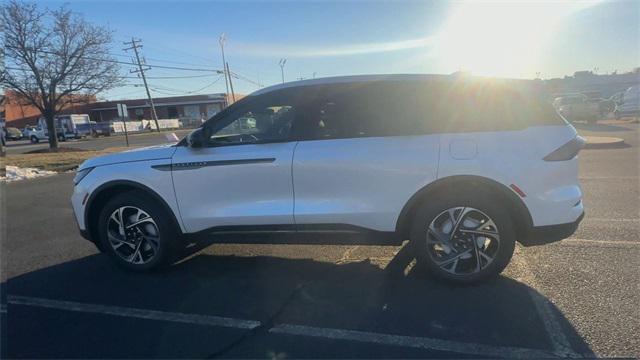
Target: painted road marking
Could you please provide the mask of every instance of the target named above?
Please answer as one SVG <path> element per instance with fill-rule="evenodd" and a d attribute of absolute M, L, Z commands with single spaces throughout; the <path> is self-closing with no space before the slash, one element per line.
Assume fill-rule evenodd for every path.
<path fill-rule="evenodd" d="M 431 338 L 395 335 L 352 330 L 336 329 L 286 324 L 281 324 L 275 326 L 268 331 L 272 333 L 323 338 L 330 339 L 355 341 L 383 345 L 388 345 L 442 351 L 462 354 L 479 355 L 483 357 L 496 357 L 519 358 L 527 357 L 546 358 L 557 356 L 555 354 L 541 350 L 525 348 L 496 346 L 472 343 L 444 340 Z"/>
<path fill-rule="evenodd" d="M 94 313 L 125 317 L 174 322 L 235 328 L 246 329 L 252 329 L 260 326 L 260 321 L 246 320 L 206 315 L 202 315 L 171 312 L 114 306 L 74 302 L 22 296 L 8 295 L 8 304 L 32 306 L 87 313 Z"/>
<path fill-rule="evenodd" d="M 537 349 L 503 346 L 495 346 L 475 343 L 454 341 L 423 337 L 406 336 L 351 330 L 337 329 L 285 324 L 278 324 L 267 330 L 271 333 L 331 339 L 356 341 L 373 344 L 397 346 L 464 354 L 477 355 L 482 357 L 533 358 L 547 358 L 561 355 L 561 354 Z M 75 302 L 23 296 L 8 295 L 8 304 L 39 307 L 70 311 L 110 315 L 114 316 L 155 320 L 224 327 L 244 329 L 253 329 L 261 325 L 260 321 L 246 320 L 213 316 L 170 312 Z"/>
<path fill-rule="evenodd" d="M 518 280 L 526 284 L 530 287 L 528 292 L 537 312 L 539 317 L 543 323 L 549 339 L 553 347 L 555 355 L 562 357 L 569 357 L 573 358 L 580 357 L 573 349 L 561 327 L 560 323 L 557 318 L 548 299 L 543 296 L 537 289 L 540 289 L 535 277 L 519 247 L 516 247 L 516 254 L 512 259 L 519 267 L 522 273 L 522 278 Z"/>
<path fill-rule="evenodd" d="M 618 241 L 610 240 L 599 240 L 585 239 L 573 238 L 569 238 L 560 241 L 554 244 L 563 245 L 564 243 L 569 244 L 578 244 L 582 245 L 593 244 L 603 245 L 620 246 L 639 246 L 640 242 L 636 241 L 628 241 L 622 240 Z"/>
<path fill-rule="evenodd" d="M 640 222 L 640 219 L 632 218 L 617 218 L 613 219 L 607 218 L 593 218 L 587 217 L 583 220 L 586 221 L 592 221 L 611 222 Z"/>

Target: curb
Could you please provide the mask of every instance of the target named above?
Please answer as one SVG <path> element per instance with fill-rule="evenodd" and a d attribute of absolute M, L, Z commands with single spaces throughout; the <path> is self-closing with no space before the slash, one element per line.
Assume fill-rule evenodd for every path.
<path fill-rule="evenodd" d="M 626 145 L 624 139 L 615 137 L 609 137 L 589 136 L 585 136 L 586 142 L 585 148 L 588 149 L 616 148 L 624 147 Z"/>

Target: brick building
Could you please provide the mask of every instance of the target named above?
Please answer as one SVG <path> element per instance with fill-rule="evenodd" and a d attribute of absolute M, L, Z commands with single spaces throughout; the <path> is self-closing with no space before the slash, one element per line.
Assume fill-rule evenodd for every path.
<path fill-rule="evenodd" d="M 158 97 L 153 99 L 157 114 L 159 119 L 179 119 L 186 123 L 191 120 L 198 122 L 203 118 L 207 119 L 224 108 L 227 103 L 225 94 L 198 95 L 169 97 Z M 63 108 L 62 114 L 89 114 L 92 121 L 109 121 L 118 119 L 116 104 L 122 103 L 127 105 L 129 118 L 135 120 L 152 119 L 151 110 L 148 99 L 138 99 L 97 102 L 94 96 L 89 97 L 85 96 L 74 95 L 69 98 L 70 103 Z M 7 89 L 5 93 L 5 105 L 4 114 L 8 126 L 21 128 L 27 125 L 34 125 L 41 115 L 39 110 L 34 106 L 28 104 L 17 94 Z M 236 95 L 237 99 L 243 97 Z"/>
<path fill-rule="evenodd" d="M 40 110 L 36 107 L 27 103 L 18 93 L 10 90 L 5 90 L 4 95 L 4 118 L 8 127 L 12 127 L 21 128 L 29 124 L 34 125 L 41 115 Z M 67 104 L 63 107 L 62 114 L 81 113 L 86 113 L 88 105 L 96 101 L 95 96 L 77 95 L 70 95 L 67 100 Z"/>

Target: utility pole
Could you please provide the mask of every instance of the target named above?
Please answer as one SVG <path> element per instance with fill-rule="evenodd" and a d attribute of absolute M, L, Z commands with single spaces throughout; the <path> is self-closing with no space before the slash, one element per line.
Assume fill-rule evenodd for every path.
<path fill-rule="evenodd" d="M 226 42 L 226 34 L 222 33 L 219 38 L 219 42 L 221 50 L 223 63 L 223 70 L 225 78 L 225 80 L 226 92 L 225 97 L 228 103 L 229 91 L 229 86 L 230 80 L 229 75 L 227 69 L 227 63 L 225 58 L 224 47 L 224 46 Z"/>
<path fill-rule="evenodd" d="M 229 84 L 231 89 L 232 99 L 234 103 L 236 101 L 235 94 L 233 87 L 231 76 L 231 74 L 228 63 L 226 63 L 225 71 L 229 74 Z"/>
<path fill-rule="evenodd" d="M 285 58 L 281 58 L 279 62 L 279 66 L 281 67 L 281 71 L 282 83 L 284 83 L 284 67 L 286 63 L 287 59 Z"/>
<path fill-rule="evenodd" d="M 131 42 L 124 42 L 123 45 L 132 45 L 129 47 L 122 50 L 127 51 L 133 49 L 135 54 L 137 64 L 139 69 L 137 70 L 130 70 L 130 73 L 138 73 L 141 75 L 146 91 L 150 105 L 152 117 L 155 123 L 157 131 L 160 132 L 160 129 L 154 103 L 149 90 L 145 75 L 145 71 L 150 69 L 150 67 L 143 68 L 140 58 L 138 50 L 139 48 L 143 48 L 141 44 L 137 44 L 142 40 L 137 40 L 132 37 Z"/>

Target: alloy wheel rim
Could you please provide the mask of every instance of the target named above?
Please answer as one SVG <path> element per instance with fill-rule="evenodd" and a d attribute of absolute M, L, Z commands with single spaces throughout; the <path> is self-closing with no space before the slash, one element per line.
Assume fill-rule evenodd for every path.
<path fill-rule="evenodd" d="M 158 252 L 159 244 L 159 233 L 158 226 L 150 215 L 143 210 L 134 206 L 124 206 L 115 210 L 108 219 L 107 232 L 108 239 L 111 246 L 115 253 L 126 262 L 137 265 L 142 265 L 147 263 L 154 259 Z"/>
<path fill-rule="evenodd" d="M 454 207 L 446 210 L 437 215 L 429 225 L 426 238 L 427 251 L 432 261 L 441 269 L 454 275 L 470 275 L 478 273 L 493 263 L 498 253 L 500 245 L 500 234 L 495 222 L 487 215 L 480 210 L 470 207 Z"/>

